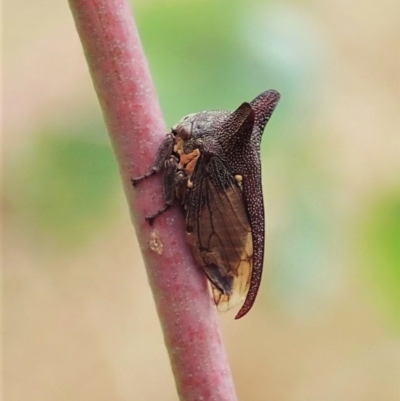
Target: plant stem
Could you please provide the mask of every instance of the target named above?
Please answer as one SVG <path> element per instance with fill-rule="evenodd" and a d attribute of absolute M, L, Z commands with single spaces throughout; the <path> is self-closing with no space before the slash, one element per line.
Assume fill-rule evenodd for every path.
<path fill-rule="evenodd" d="M 132 188 L 130 179 L 146 172 L 150 169 L 157 149 L 166 133 L 166 128 L 129 4 L 127 0 L 68 0 L 83 47 L 120 169 L 124 187 L 131 214 L 138 236 L 170 359 L 180 400 L 189 401 L 233 401 L 237 400 L 215 310 L 208 293 L 204 274 L 195 264 L 186 242 L 184 231 L 184 219 L 181 211 L 173 207 L 158 218 L 152 227 L 145 221 L 144 216 L 152 213 L 163 204 L 160 176 L 143 181 L 137 188 Z"/>

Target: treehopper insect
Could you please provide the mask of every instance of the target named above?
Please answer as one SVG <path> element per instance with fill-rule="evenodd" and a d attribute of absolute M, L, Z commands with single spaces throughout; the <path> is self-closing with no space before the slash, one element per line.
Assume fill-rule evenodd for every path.
<path fill-rule="evenodd" d="M 235 318 L 239 319 L 249 312 L 254 302 L 260 285 L 263 267 L 264 247 L 264 211 L 261 174 L 260 143 L 265 126 L 268 121 L 280 98 L 279 92 L 268 90 L 257 97 L 250 103 L 245 102 L 234 111 L 208 111 L 187 115 L 176 124 L 166 136 L 157 153 L 154 163 L 149 173 L 131 180 L 134 186 L 145 178 L 164 170 L 163 183 L 165 205 L 159 211 L 145 218 L 152 224 L 155 218 L 166 211 L 177 199 L 185 210 L 187 239 L 196 261 L 203 269 L 210 283 L 210 290 L 215 303 L 219 310 L 226 310 L 237 305 L 241 307 Z"/>

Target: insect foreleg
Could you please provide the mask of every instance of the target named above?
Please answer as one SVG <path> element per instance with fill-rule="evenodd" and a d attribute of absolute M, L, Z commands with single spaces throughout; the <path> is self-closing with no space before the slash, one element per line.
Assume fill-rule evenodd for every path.
<path fill-rule="evenodd" d="M 172 134 L 168 133 L 159 148 L 157 152 L 155 160 L 150 172 L 138 177 L 131 179 L 132 185 L 134 186 L 141 181 L 159 172 L 163 168 L 166 161 L 168 157 L 172 154 L 174 142 L 174 138 Z"/>
<path fill-rule="evenodd" d="M 162 214 L 164 212 L 173 204 L 175 196 L 175 188 L 177 184 L 177 180 L 178 160 L 175 156 L 170 156 L 164 163 L 163 189 L 164 195 L 164 200 L 165 204 L 162 208 L 152 215 L 146 217 L 146 220 L 151 224 L 153 224 L 155 218 Z"/>

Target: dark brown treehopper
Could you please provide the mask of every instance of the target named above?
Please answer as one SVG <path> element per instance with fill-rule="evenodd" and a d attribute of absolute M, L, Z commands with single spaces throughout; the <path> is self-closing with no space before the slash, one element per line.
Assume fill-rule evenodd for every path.
<path fill-rule="evenodd" d="M 176 197 L 186 212 L 186 229 L 187 237 L 196 261 L 204 270 L 209 281 L 213 299 L 219 310 L 226 310 L 236 305 L 243 303 L 235 319 L 243 317 L 251 308 L 255 300 L 262 276 L 264 249 L 264 209 L 261 176 L 260 144 L 263 130 L 278 102 L 280 95 L 274 89 L 263 93 L 249 103 L 245 102 L 235 112 L 223 111 L 205 111 L 185 116 L 166 136 L 157 153 L 155 161 L 149 173 L 131 180 L 134 186 L 140 181 L 164 169 L 163 183 L 165 206 L 152 215 L 145 218 L 151 223 L 173 203 Z"/>

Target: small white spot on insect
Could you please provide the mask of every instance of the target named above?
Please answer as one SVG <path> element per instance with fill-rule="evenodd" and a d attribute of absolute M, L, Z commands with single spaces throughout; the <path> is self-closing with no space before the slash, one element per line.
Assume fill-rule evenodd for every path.
<path fill-rule="evenodd" d="M 235 175 L 234 177 L 237 183 L 240 190 L 243 191 L 243 176 L 241 175 Z"/>
<path fill-rule="evenodd" d="M 187 188 L 193 188 L 193 182 L 189 179 L 188 178 L 187 184 Z"/>

